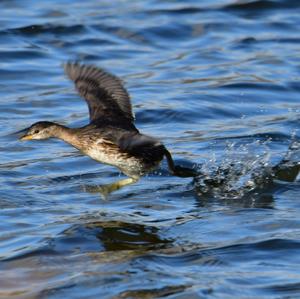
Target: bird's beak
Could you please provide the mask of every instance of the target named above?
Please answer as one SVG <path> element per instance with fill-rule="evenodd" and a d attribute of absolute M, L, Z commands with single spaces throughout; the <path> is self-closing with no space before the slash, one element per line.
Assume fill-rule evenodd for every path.
<path fill-rule="evenodd" d="M 21 141 L 32 140 L 33 139 L 33 135 L 25 135 L 20 138 Z"/>

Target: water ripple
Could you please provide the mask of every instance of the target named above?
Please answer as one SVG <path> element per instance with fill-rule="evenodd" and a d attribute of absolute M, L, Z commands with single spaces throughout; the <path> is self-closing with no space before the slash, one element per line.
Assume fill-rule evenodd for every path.
<path fill-rule="evenodd" d="M 155 1 L 66 1 L 29 1 L 0 1 L 1 44 L 0 91 L 1 126 L 0 149 L 1 154 L 0 179 L 2 186 L 0 193 L 0 275 L 0 297 L 7 298 L 177 298 L 299 298 L 299 238 L 300 234 L 298 194 L 300 190 L 299 141 L 299 21 L 300 5 L 294 0 L 273 0 Z M 139 130 L 162 140 L 173 155 L 176 163 L 199 172 L 194 179 L 173 177 L 169 172 L 165 160 L 159 168 L 136 183 L 112 194 L 105 201 L 99 193 L 99 185 L 110 183 L 123 177 L 116 168 L 97 163 L 60 141 L 50 140 L 43 142 L 21 143 L 18 139 L 22 134 L 21 130 L 40 120 L 55 121 L 73 127 L 85 125 L 88 121 L 88 108 L 63 73 L 61 64 L 68 60 L 79 60 L 97 65 L 121 77 L 131 96 Z"/>

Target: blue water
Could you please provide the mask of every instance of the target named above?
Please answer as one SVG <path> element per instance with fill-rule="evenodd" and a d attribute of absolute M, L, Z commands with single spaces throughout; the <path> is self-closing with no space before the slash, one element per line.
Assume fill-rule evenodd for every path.
<path fill-rule="evenodd" d="M 0 176 L 0 298 L 225 298 L 300 298 L 300 180 L 298 176 L 300 152 L 299 130 L 300 110 L 299 98 L 300 60 L 300 3 L 294 0 L 126 1 L 7 1 L 0 2 L 0 123 L 1 127 L 0 148 L 1 153 Z M 91 192 L 89 186 L 109 183 L 123 177 L 115 168 L 95 162 L 61 141 L 19 142 L 16 132 L 40 120 L 56 121 L 72 127 L 85 125 L 88 120 L 88 110 L 85 103 L 76 93 L 72 83 L 64 76 L 61 64 L 68 60 L 77 60 L 102 67 L 122 78 L 131 96 L 138 128 L 143 132 L 161 139 L 172 153 L 177 163 L 198 170 L 200 175 L 195 179 L 170 176 L 165 161 L 159 169 L 134 184 L 111 194 L 105 201 L 98 192 Z"/>

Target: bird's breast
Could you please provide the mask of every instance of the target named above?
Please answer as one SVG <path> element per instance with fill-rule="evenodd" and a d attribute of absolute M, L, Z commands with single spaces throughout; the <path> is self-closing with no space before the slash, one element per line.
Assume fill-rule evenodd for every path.
<path fill-rule="evenodd" d="M 137 156 L 123 151 L 116 145 L 104 139 L 98 139 L 97 141 L 90 144 L 83 150 L 84 154 L 101 163 L 108 164 L 117 167 L 125 174 L 132 177 L 138 177 L 150 171 L 158 165 L 162 158 L 162 156 L 156 157 L 156 159 L 142 156 Z"/>
<path fill-rule="evenodd" d="M 90 144 L 84 149 L 84 153 L 89 156 L 93 159 L 99 162 L 107 164 L 116 165 L 120 159 L 122 159 L 121 154 L 116 145 L 108 143 L 105 141 L 101 139 L 102 140 L 97 140 L 97 142 Z"/>

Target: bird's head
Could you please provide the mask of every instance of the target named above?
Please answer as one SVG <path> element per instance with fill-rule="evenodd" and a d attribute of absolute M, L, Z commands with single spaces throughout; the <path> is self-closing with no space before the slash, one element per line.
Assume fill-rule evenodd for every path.
<path fill-rule="evenodd" d="M 32 124 L 28 129 L 25 129 L 26 131 L 25 135 L 24 135 L 19 139 L 23 141 L 26 140 L 36 140 L 47 139 L 53 137 L 55 137 L 58 125 L 52 122 L 42 121 Z"/>

